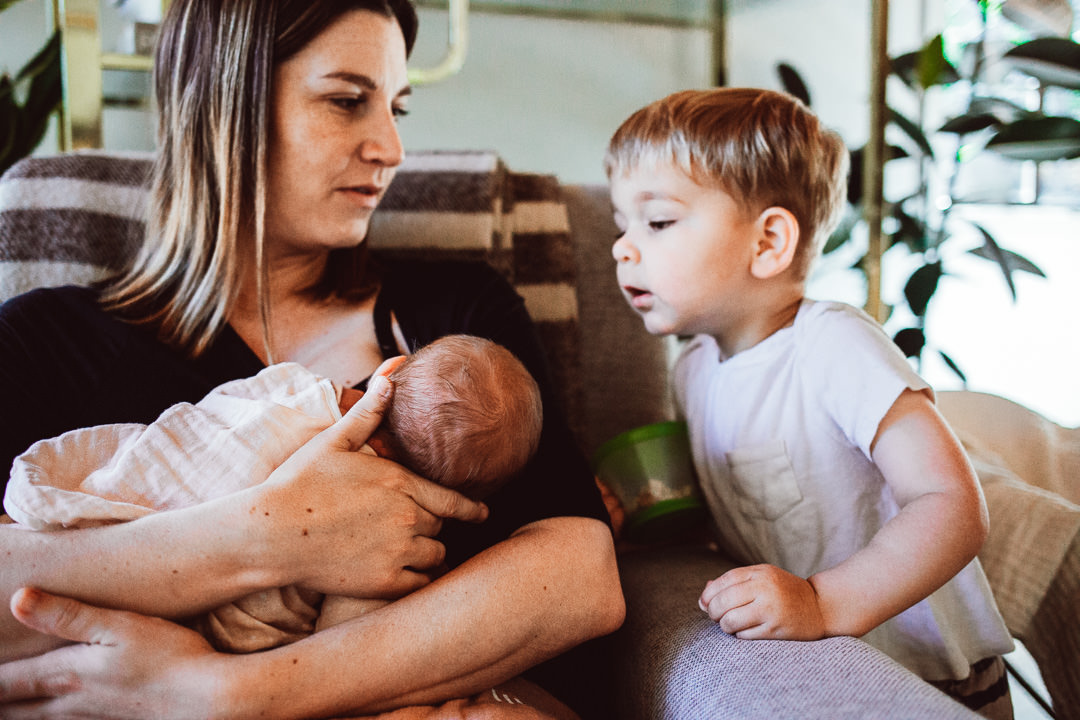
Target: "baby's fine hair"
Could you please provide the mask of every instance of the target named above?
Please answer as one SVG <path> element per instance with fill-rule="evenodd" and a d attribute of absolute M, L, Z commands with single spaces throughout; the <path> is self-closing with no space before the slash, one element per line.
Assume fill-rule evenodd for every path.
<path fill-rule="evenodd" d="M 389 376 L 396 387 L 384 422 L 393 458 L 425 477 L 474 497 L 486 496 L 510 479 L 526 464 L 538 447 L 543 421 L 540 391 L 531 374 L 509 350 L 489 340 L 467 335 L 452 335 L 443 337 L 408 356 Z"/>
<path fill-rule="evenodd" d="M 700 185 L 717 187 L 740 203 L 746 211 L 757 214 L 769 207 L 783 207 L 792 213 L 799 223 L 800 239 L 793 267 L 800 278 L 805 278 L 831 232 L 835 229 L 845 205 L 849 154 L 839 135 L 823 126 L 815 114 L 798 99 L 783 93 L 757 88 L 718 88 L 677 92 L 638 110 L 621 125 L 611 140 L 603 163 L 609 178 L 637 169 L 671 162 Z"/>

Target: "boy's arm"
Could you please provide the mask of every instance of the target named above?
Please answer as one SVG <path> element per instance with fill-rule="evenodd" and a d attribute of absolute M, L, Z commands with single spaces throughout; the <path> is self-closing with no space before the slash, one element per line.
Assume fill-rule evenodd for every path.
<path fill-rule="evenodd" d="M 762 565 L 737 568 L 708 584 L 699 603 L 725 631 L 746 638 L 814 639 L 839 635 L 860 636 L 924 598 L 943 585 L 975 557 L 987 534 L 988 519 L 979 484 L 960 444 L 925 393 L 905 389 L 883 419 L 871 448 L 872 455 L 902 510 L 876 533 L 870 544 L 841 563 L 804 580 L 775 567 Z"/>
<path fill-rule="evenodd" d="M 809 579 L 817 594 L 827 635 L 861 635 L 931 594 L 955 575 L 976 556 L 988 534 L 988 515 L 977 477 L 961 445 L 928 396 L 922 392 L 904 391 L 883 419 L 871 449 L 871 457 L 883 475 L 902 510 L 879 530 L 868 546 L 834 568 L 814 575 Z"/>

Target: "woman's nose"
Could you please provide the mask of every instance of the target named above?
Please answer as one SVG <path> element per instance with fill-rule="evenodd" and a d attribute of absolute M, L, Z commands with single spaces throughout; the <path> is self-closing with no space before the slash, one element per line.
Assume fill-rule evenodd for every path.
<path fill-rule="evenodd" d="M 366 129 L 366 136 L 361 144 L 360 151 L 362 159 L 368 162 L 389 167 L 395 167 L 401 164 L 404 158 L 404 148 L 399 134 L 395 116 L 391 108 L 374 116 Z"/>
<path fill-rule="evenodd" d="M 638 262 L 640 259 L 640 255 L 635 245 L 630 241 L 626 232 L 622 232 L 617 238 L 612 247 L 612 255 L 617 262 Z"/>

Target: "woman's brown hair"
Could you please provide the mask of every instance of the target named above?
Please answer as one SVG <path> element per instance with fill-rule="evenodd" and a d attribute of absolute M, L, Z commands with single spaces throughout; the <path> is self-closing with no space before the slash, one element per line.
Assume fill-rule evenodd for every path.
<path fill-rule="evenodd" d="M 411 53 L 418 25 L 416 13 L 409 0 L 173 0 L 160 31 L 155 57 L 154 83 L 158 109 L 157 151 L 152 176 L 145 240 L 128 267 L 103 287 L 103 306 L 129 321 L 154 327 L 161 341 L 197 357 L 221 331 L 245 273 L 255 273 L 266 352 L 270 354 L 266 289 L 267 270 L 263 252 L 269 125 L 273 71 L 277 64 L 293 56 L 347 11 L 366 10 L 397 20 Z M 338 252 L 328 261 L 325 279 L 313 292 L 322 296 L 363 297 L 373 292 L 365 242 L 358 247 Z M 254 267 L 242 266 L 239 244 L 249 237 L 254 241 Z"/>

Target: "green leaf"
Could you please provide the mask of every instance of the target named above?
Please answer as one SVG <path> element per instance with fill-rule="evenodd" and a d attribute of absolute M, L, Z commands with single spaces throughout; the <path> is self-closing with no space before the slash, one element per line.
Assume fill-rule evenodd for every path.
<path fill-rule="evenodd" d="M 915 90 L 926 89 L 935 85 L 951 84 L 960 80 L 959 74 L 944 55 L 942 36 L 939 35 L 932 39 L 920 50 L 904 54 L 892 59 L 891 64 L 892 72 L 911 88 Z"/>
<path fill-rule="evenodd" d="M 1001 251 L 1007 260 L 1009 266 L 1012 271 L 1020 271 L 1029 273 L 1038 277 L 1047 278 L 1046 274 L 1040 268 L 1027 258 L 1007 249 L 1001 248 Z M 971 254 L 988 259 L 993 260 L 994 258 L 987 255 L 982 247 L 967 251 Z"/>
<path fill-rule="evenodd" d="M 971 100 L 969 111 L 971 113 L 989 114 L 995 117 L 1002 123 L 1011 122 L 1024 117 L 1031 117 L 1039 114 L 1007 99 L 998 97 L 977 97 Z"/>
<path fill-rule="evenodd" d="M 924 331 L 918 328 L 907 328 L 901 330 L 894 335 L 893 340 L 907 358 L 919 358 L 926 342 Z"/>
<path fill-rule="evenodd" d="M 864 169 L 865 146 L 850 151 L 850 168 L 848 180 L 848 201 L 853 205 L 860 205 L 862 201 Z M 885 148 L 885 162 L 910 156 L 902 147 L 890 145 Z"/>
<path fill-rule="evenodd" d="M 995 0 L 994 4 L 999 6 L 1003 16 L 1028 32 L 1029 36 L 1045 36 L 1049 35 L 1066 36 L 1071 34 L 1073 16 L 1074 12 L 1070 0 L 1027 0 L 1023 2 L 1016 0 Z"/>
<path fill-rule="evenodd" d="M 11 89 L 12 85 L 11 79 L 5 75 L 0 78 L 0 175 L 19 157 L 13 151 L 19 133 L 21 110 L 15 103 Z"/>
<path fill-rule="evenodd" d="M 940 261 L 928 263 L 917 269 L 909 278 L 904 288 L 904 294 L 910 309 L 917 317 L 924 317 L 930 300 L 936 291 L 940 278 L 944 274 L 942 265 Z"/>
<path fill-rule="evenodd" d="M 967 380 L 966 376 L 956 363 L 945 353 L 939 350 L 938 354 L 946 364 L 959 378 L 966 386 Z"/>
<path fill-rule="evenodd" d="M 918 55 L 916 70 L 920 84 L 924 89 L 941 84 L 950 84 L 959 80 L 959 75 L 945 56 L 943 38 L 940 34 L 930 40 Z"/>
<path fill-rule="evenodd" d="M 60 32 L 58 29 L 32 59 L 26 63 L 16 76 L 15 81 L 19 82 L 27 79 L 31 79 L 43 73 L 50 72 L 53 66 L 58 66 L 60 56 L 61 44 Z"/>
<path fill-rule="evenodd" d="M 1017 298 L 1015 284 L 1012 277 L 1012 269 L 1003 251 L 988 231 L 977 223 L 973 223 L 980 232 L 983 238 L 984 243 L 980 249 L 980 256 L 990 259 L 997 263 L 1001 269 L 1013 300 L 1015 302 Z"/>
<path fill-rule="evenodd" d="M 1003 126 L 987 143 L 987 148 L 1012 159 L 1040 161 L 1066 159 L 1080 157 L 1080 121 L 1069 117 L 1052 117 L 1041 116 L 1021 119 Z"/>
<path fill-rule="evenodd" d="M 933 151 L 925 135 L 917 124 L 890 107 L 887 110 L 889 120 L 898 126 L 906 135 L 912 139 L 923 153 L 928 157 L 933 159 Z"/>
<path fill-rule="evenodd" d="M 924 222 L 920 219 L 906 212 L 903 208 L 902 203 L 897 203 L 893 208 L 892 217 L 898 222 L 898 230 L 892 234 L 892 245 L 903 243 L 912 253 L 923 253 L 929 248 L 928 232 Z"/>
<path fill-rule="evenodd" d="M 990 127 L 994 127 L 1000 125 L 1000 121 L 995 115 L 988 113 L 977 113 L 973 114 L 966 114 L 950 119 L 939 128 L 939 132 L 954 133 L 960 135 L 980 131 Z"/>
<path fill-rule="evenodd" d="M 53 36 L 40 56 L 44 61 L 36 67 L 23 109 L 24 121 L 23 135 L 20 139 L 25 149 L 25 154 L 29 154 L 39 144 L 47 129 L 50 116 L 60 105 L 62 98 L 62 86 L 60 36 L 58 31 Z"/>
<path fill-rule="evenodd" d="M 1003 55 L 1003 60 L 1013 67 L 1034 77 L 1044 84 L 1053 85 L 1074 89 L 1080 89 L 1080 44 L 1062 37 L 1042 37 L 1012 48 Z"/>
<path fill-rule="evenodd" d="M 20 0 L 0 0 L 0 12 L 1 12 L 14 4 Z"/>
<path fill-rule="evenodd" d="M 990 260 L 996 263 L 1002 271 L 1014 302 L 1016 301 L 1017 295 L 1012 273 L 1017 271 L 1021 271 L 1045 278 L 1045 273 L 1037 266 L 1029 260 L 1018 254 L 1001 247 L 987 230 L 977 223 L 972 223 L 982 235 L 984 242 L 981 247 L 970 250 L 970 254 Z"/>
<path fill-rule="evenodd" d="M 783 87 L 786 92 L 802 101 L 809 108 L 811 104 L 811 98 L 807 87 L 800 75 L 791 65 L 782 62 L 777 65 L 776 69 L 780 80 Z"/>
<path fill-rule="evenodd" d="M 837 227 L 831 234 L 824 246 L 822 253 L 827 254 L 832 252 L 846 244 L 851 238 L 852 232 L 861 220 L 861 213 L 856 209 L 849 207 L 844 213 Z"/>

